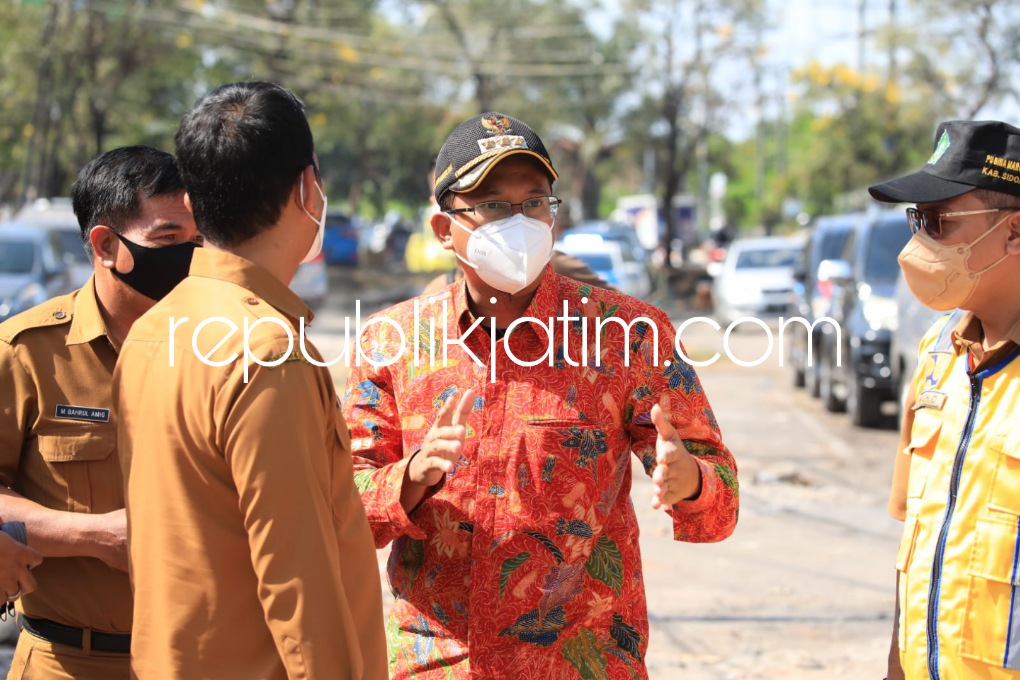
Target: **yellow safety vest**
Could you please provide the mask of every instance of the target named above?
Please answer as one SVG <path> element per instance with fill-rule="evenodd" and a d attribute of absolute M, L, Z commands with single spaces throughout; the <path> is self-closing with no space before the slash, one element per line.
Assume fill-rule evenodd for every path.
<path fill-rule="evenodd" d="M 937 321 L 920 345 L 918 370 L 914 376 L 915 414 L 908 451 L 911 456 L 904 531 L 897 559 L 900 581 L 899 644 L 904 671 L 910 680 L 1020 679 L 1020 446 L 1020 349 L 996 365 L 971 374 L 966 353 L 953 346 L 951 334 L 963 315 L 958 312 Z"/>

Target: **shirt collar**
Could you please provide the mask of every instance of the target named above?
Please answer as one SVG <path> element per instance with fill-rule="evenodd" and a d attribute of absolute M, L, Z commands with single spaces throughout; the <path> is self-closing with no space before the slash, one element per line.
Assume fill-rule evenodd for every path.
<path fill-rule="evenodd" d="M 95 289 L 95 275 L 93 274 L 75 296 L 71 322 L 65 342 L 67 346 L 87 343 L 99 337 L 108 337 L 107 329 L 99 307 Z"/>
<path fill-rule="evenodd" d="M 296 322 L 303 318 L 307 321 L 311 321 L 313 314 L 305 302 L 286 285 L 266 269 L 240 256 L 224 251 L 198 247 L 195 251 L 188 276 L 206 278 L 232 283 L 252 293 Z"/>
<path fill-rule="evenodd" d="M 967 312 L 952 331 L 953 344 L 958 350 L 963 351 L 971 350 L 976 356 L 981 357 L 996 351 L 1008 343 L 1020 346 L 1020 319 L 1014 322 L 1004 338 L 986 352 L 982 349 L 983 329 L 979 320 L 972 312 Z"/>
<path fill-rule="evenodd" d="M 532 298 L 524 315 L 548 323 L 548 319 L 557 317 L 557 298 L 560 292 L 560 278 L 553 270 L 552 265 L 548 264 L 543 272 L 542 279 Z M 453 286 L 452 297 L 447 309 L 447 322 L 450 327 L 456 327 L 466 318 L 469 325 L 475 318 L 469 308 L 467 290 L 465 281 L 461 279 Z M 444 298 L 441 294 L 434 298 L 438 302 Z M 528 325 L 533 325 L 535 321 L 529 321 Z"/>

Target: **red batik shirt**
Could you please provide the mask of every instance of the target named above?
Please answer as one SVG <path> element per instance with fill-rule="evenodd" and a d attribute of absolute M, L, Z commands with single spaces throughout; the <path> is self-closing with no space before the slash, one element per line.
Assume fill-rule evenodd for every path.
<path fill-rule="evenodd" d="M 700 466 L 703 487 L 698 498 L 669 508 L 677 541 L 716 542 L 733 533 L 738 508 L 736 468 L 693 368 L 673 350 L 674 330 L 664 312 L 631 297 L 577 283 L 548 269 L 526 315 L 535 318 L 511 328 L 492 354 L 490 334 L 480 327 L 464 335 L 473 322 L 463 282 L 452 284 L 435 298 L 417 298 L 380 313 L 395 323 L 368 323 L 361 340 L 367 360 L 352 368 L 342 412 L 351 429 L 356 479 L 378 547 L 393 542 L 387 573 L 396 601 L 387 626 L 391 673 L 394 678 L 540 677 L 545 678 L 644 678 L 648 625 L 635 512 L 630 498 L 632 450 L 649 472 L 654 466 L 656 432 L 648 413 L 657 401 Z M 406 465 L 420 446 L 441 405 L 471 387 L 477 391 L 462 456 L 452 472 L 408 516 L 398 502 Z M 597 331 L 597 320 L 613 317 L 627 323 L 645 316 L 628 329 L 613 320 Z M 464 339 L 464 346 L 448 343 L 443 363 L 443 321 L 448 339 Z M 517 364 L 542 359 L 531 368 Z"/>

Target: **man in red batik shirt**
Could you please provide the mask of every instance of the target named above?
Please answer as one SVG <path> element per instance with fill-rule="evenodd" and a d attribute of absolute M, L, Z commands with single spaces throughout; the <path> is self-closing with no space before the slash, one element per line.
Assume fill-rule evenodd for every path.
<path fill-rule="evenodd" d="M 438 155 L 435 195 L 442 210 L 431 219 L 436 236 L 464 264 L 465 280 L 386 310 L 365 324 L 344 400 L 343 414 L 351 429 L 356 479 L 378 547 L 393 543 L 387 574 L 396 599 L 387 629 L 393 678 L 592 677 L 645 678 L 648 625 L 635 514 L 630 498 L 632 452 L 640 458 L 655 487 L 652 503 L 672 515 L 675 539 L 692 542 L 718 541 L 733 533 L 738 505 L 736 468 L 693 368 L 674 347 L 675 332 L 664 312 L 632 297 L 572 281 L 551 270 L 552 229 L 559 200 L 551 194 L 556 174 L 543 143 L 529 126 L 505 114 L 487 113 L 464 122 L 453 131 Z"/>

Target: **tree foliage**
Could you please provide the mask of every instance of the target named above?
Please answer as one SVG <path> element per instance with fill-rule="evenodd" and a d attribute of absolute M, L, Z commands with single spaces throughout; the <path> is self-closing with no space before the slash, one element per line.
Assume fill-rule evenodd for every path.
<path fill-rule="evenodd" d="M 1004 0 L 917 0 L 913 6 L 927 21 L 894 23 L 875 31 L 877 51 L 890 56 L 855 70 L 809 63 L 798 65 L 789 84 L 796 98 L 778 112 L 762 107 L 762 82 L 770 30 L 762 0 L 616 0 L 612 3 L 548 0 L 415 0 L 15 0 L 0 4 L 0 204 L 16 205 L 37 195 L 65 195 L 77 170 L 97 153 L 119 145 L 141 143 L 172 149 L 176 124 L 196 99 L 219 83 L 257 79 L 278 81 L 296 92 L 306 103 L 324 176 L 334 202 L 359 212 L 380 213 L 395 205 L 417 206 L 425 201 L 427 164 L 449 131 L 458 121 L 486 109 L 505 110 L 531 123 L 547 142 L 562 177 L 556 188 L 575 219 L 605 216 L 614 196 L 653 190 L 665 205 L 677 193 L 695 193 L 703 215 L 708 174 L 721 171 L 729 177 L 728 219 L 746 224 L 770 224 L 784 218 L 784 203 L 794 198 L 812 213 L 841 208 L 868 183 L 911 167 L 929 151 L 932 127 L 940 117 L 970 117 L 1016 97 L 1020 12 Z M 734 123 L 754 126 L 755 139 L 726 138 Z"/>

